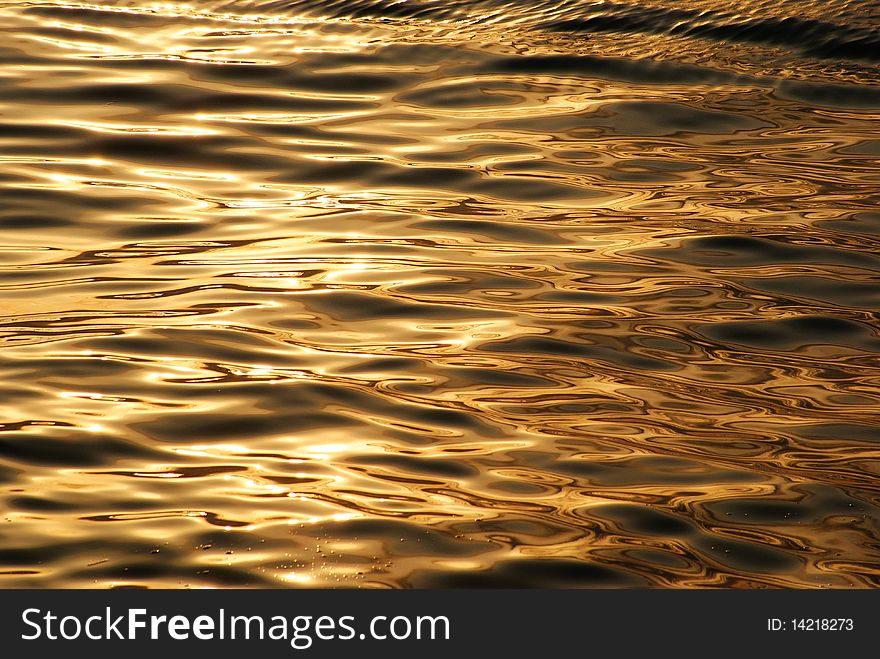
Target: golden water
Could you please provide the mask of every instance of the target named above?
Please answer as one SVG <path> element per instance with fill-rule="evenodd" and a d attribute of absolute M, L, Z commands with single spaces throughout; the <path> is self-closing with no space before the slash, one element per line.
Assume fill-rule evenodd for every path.
<path fill-rule="evenodd" d="M 880 585 L 880 216 L 878 204 L 880 6 L 875 2 L 621 2 L 225 2 L 0 2 L 0 587 L 458 586 L 865 587 Z"/>

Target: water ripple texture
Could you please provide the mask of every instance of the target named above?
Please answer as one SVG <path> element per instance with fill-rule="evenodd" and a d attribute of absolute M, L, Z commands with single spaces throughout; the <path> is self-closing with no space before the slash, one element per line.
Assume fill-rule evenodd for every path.
<path fill-rule="evenodd" d="M 870 0 L 576 2 L 560 0 L 257 0 L 192 2 L 0 1 L 0 572 L 0 587 L 469 587 L 866 588 L 880 586 L 880 139 L 880 3 Z"/>

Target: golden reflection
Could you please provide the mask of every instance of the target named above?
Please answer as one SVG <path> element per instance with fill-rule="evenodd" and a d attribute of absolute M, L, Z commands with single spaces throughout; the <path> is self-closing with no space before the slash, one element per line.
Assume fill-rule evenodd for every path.
<path fill-rule="evenodd" d="M 0 585 L 11 587 L 439 586 L 870 587 L 880 586 L 876 442 L 880 416 L 877 172 L 880 98 L 874 27 L 867 12 L 841 0 L 731 6 L 726 2 L 545 3 L 526 11 L 495 0 L 409 5 L 379 2 L 179 3 L 48 1 L 0 6 L 7 39 L 0 49 L 0 292 L 0 494 L 9 531 L 0 542 Z M 821 39 L 806 38 L 812 19 L 828 26 Z M 567 565 L 564 584 L 540 565 Z"/>

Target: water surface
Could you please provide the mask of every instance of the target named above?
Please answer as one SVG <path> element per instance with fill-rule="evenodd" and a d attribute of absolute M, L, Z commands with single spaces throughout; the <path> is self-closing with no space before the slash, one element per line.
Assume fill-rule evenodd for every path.
<path fill-rule="evenodd" d="M 880 216 L 878 202 L 880 3 L 825 0 L 758 2 L 433 0 L 100 2 L 0 2 L 0 587 L 734 587 L 861 588 L 880 585 Z"/>

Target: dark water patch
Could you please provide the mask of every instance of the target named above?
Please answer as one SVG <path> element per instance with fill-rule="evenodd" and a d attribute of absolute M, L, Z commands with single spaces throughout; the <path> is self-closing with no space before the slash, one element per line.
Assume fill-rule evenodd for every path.
<path fill-rule="evenodd" d="M 854 213 L 849 219 L 843 220 L 826 220 L 815 223 L 821 227 L 826 227 L 834 231 L 848 232 L 860 234 L 875 235 L 880 235 L 880 212 L 869 212 Z"/>
<path fill-rule="evenodd" d="M 253 360 L 255 353 L 265 352 L 265 362 L 281 365 L 290 365 L 298 363 L 289 356 L 271 354 L 272 349 L 278 347 L 276 343 L 252 333 L 222 329 L 185 329 L 169 328 L 152 330 L 148 335 L 136 336 L 130 335 L 117 337 L 93 339 L 89 341 L 89 348 L 102 353 L 152 355 L 157 357 L 188 356 L 214 362 L 248 363 Z"/>
<path fill-rule="evenodd" d="M 512 273 L 507 274 L 496 271 L 467 270 L 455 267 L 443 268 L 426 268 L 423 273 L 434 281 L 398 285 L 395 289 L 405 294 L 441 294 L 450 295 L 471 294 L 489 289 L 512 291 L 540 289 L 540 283 Z M 499 236 L 505 236 L 508 241 L 514 237 L 508 234 L 509 228 L 502 224 L 493 226 L 492 223 L 477 221 L 474 233 L 481 234 L 488 232 L 497 232 Z M 457 226 L 458 220 L 446 220 L 444 226 Z M 466 219 L 466 228 L 469 222 L 475 222 Z M 514 236 L 517 229 L 523 227 L 514 227 Z M 547 238 L 542 232 L 539 237 Z M 493 237 L 491 233 L 487 237 Z"/>
<path fill-rule="evenodd" d="M 473 368 L 457 366 L 448 369 L 445 373 L 450 379 L 450 385 L 459 380 L 463 385 L 476 383 L 482 386 L 501 385 L 505 387 L 536 388 L 541 388 L 559 386 L 553 380 L 524 372 L 519 372 L 511 370 L 499 370 L 487 368 Z"/>
<path fill-rule="evenodd" d="M 851 517 L 865 517 L 876 520 L 880 510 L 862 500 L 849 496 L 837 488 L 815 484 L 799 484 L 793 490 L 794 496 L 784 499 L 766 497 L 756 498 L 740 498 L 703 504 L 717 519 L 730 523 L 740 523 L 778 525 L 801 525 L 807 523 L 821 525 L 829 518 L 836 516 Z"/>
<path fill-rule="evenodd" d="M 194 222 L 181 222 L 175 221 L 164 220 L 160 221 L 144 221 L 144 224 L 120 228 L 117 232 L 121 237 L 132 239 L 158 239 L 193 234 L 204 228 L 201 224 Z"/>
<path fill-rule="evenodd" d="M 880 257 L 858 250 L 829 247 L 819 244 L 808 244 L 784 241 L 774 237 L 739 235 L 715 235 L 686 239 L 679 248 L 660 250 L 646 250 L 641 253 L 647 256 L 687 263 L 720 267 L 760 266 L 784 263 L 824 263 L 880 270 Z"/>
<path fill-rule="evenodd" d="M 637 457 L 610 461 L 574 460 L 560 460 L 547 466 L 556 472 L 577 477 L 587 483 L 605 486 L 632 486 L 641 483 L 686 485 L 693 486 L 724 482 L 729 483 L 739 483 L 758 482 L 765 479 L 760 473 L 744 470 L 712 468 L 694 461 L 676 458 L 656 457 Z"/>
<path fill-rule="evenodd" d="M 872 139 L 864 139 L 853 145 L 844 147 L 838 150 L 841 153 L 863 155 L 880 156 L 880 140 Z"/>
<path fill-rule="evenodd" d="M 219 91 L 188 85 L 161 84 L 145 85 L 117 83 L 81 85 L 68 89 L 55 86 L 18 88 L 13 96 L 6 99 L 21 103 L 38 103 L 74 105 L 92 103 L 108 104 L 126 108 L 148 107 L 159 112 L 198 113 L 252 111 L 325 112 L 373 109 L 374 103 L 352 99 L 337 99 L 310 97 L 283 90 L 263 90 L 264 93 L 249 93 L 245 91 Z"/>
<path fill-rule="evenodd" d="M 78 540 L 60 541 L 56 539 L 40 547 L 18 547 L 0 548 L 0 565 L 52 564 L 69 560 L 73 557 L 81 557 L 84 563 L 95 556 L 118 552 L 131 555 L 138 554 L 148 554 L 155 549 L 155 545 L 138 541 L 114 539 L 105 541 L 85 540 Z"/>
<path fill-rule="evenodd" d="M 693 542 L 694 546 L 712 560 L 735 570 L 760 571 L 779 573 L 796 571 L 802 564 L 801 558 L 771 545 L 737 540 L 725 537 L 711 536 L 696 536 Z"/>
<path fill-rule="evenodd" d="M 490 239 L 494 241 L 522 243 L 535 245 L 548 244 L 560 244 L 568 242 L 562 237 L 552 232 L 516 223 L 509 223 L 474 220 L 458 219 L 454 220 L 430 220 L 418 222 L 412 225 L 415 228 L 434 230 L 440 233 L 470 234 Z"/>
<path fill-rule="evenodd" d="M 81 6 L 26 6 L 21 9 L 24 13 L 52 19 L 69 20 L 78 20 L 85 24 L 94 24 L 125 28 L 147 26 L 156 27 L 179 21 L 181 17 L 153 12 L 134 12 L 119 11 L 106 7 L 97 7 Z"/>
<path fill-rule="evenodd" d="M 612 567 L 591 562 L 568 559 L 514 559 L 498 562 L 490 569 L 478 572 L 439 572 L 419 571 L 409 579 L 413 586 L 419 588 L 597 588 L 643 587 L 648 583 L 638 576 Z"/>
<path fill-rule="evenodd" d="M 439 477 L 456 479 L 475 475 L 479 472 L 475 467 L 462 461 L 414 457 L 399 455 L 354 455 L 349 460 L 352 464 L 371 465 L 412 473 L 421 473 Z"/>
<path fill-rule="evenodd" d="M 590 306 L 595 305 L 608 305 L 620 303 L 624 301 L 624 297 L 602 293 L 582 291 L 559 290 L 555 290 L 542 293 L 536 296 L 535 299 L 554 303 L 561 303 Z"/>
<path fill-rule="evenodd" d="M 699 109 L 680 104 L 671 103 L 641 102 L 635 103 L 623 102 L 606 104 L 602 109 L 612 113 L 615 132 L 630 135 L 669 135 L 683 132 L 707 134 L 726 134 L 742 130 L 752 130 L 769 124 L 757 118 L 745 115 Z"/>
<path fill-rule="evenodd" d="M 863 85 L 791 80 L 782 80 L 776 87 L 776 94 L 781 98 L 804 102 L 814 106 L 821 106 L 839 108 L 864 109 L 873 109 L 880 108 L 880 86 L 872 85 Z"/>
<path fill-rule="evenodd" d="M 4 203 L 9 214 L 24 214 L 79 217 L 83 209 L 94 210 L 113 210 L 117 211 L 149 208 L 160 205 L 155 198 L 145 193 L 116 194 L 112 195 L 87 194 L 83 191 L 57 190 L 34 187 L 16 187 L 3 189 Z"/>
<path fill-rule="evenodd" d="M 725 84 L 754 83 L 754 79 L 727 71 L 706 68 L 690 64 L 641 59 L 634 59 L 588 55 L 557 54 L 553 55 L 513 56 L 495 58 L 473 68 L 473 73 L 486 74 L 550 75 L 565 77 L 599 78 L 605 80 L 616 80 L 641 84 L 721 85 Z"/>
<path fill-rule="evenodd" d="M 6 465 L 0 464 L 0 483 L 6 484 L 15 482 L 18 476 L 21 472 L 21 470 Z"/>
<path fill-rule="evenodd" d="M 293 64 L 281 65 L 246 64 L 228 66 L 219 66 L 209 63 L 188 62 L 182 66 L 178 65 L 167 67 L 186 70 L 194 80 L 231 83 L 241 88 L 273 89 L 307 92 L 337 93 L 341 95 L 364 94 L 382 94 L 407 87 L 419 78 L 415 75 L 401 72 L 391 76 L 378 73 L 344 71 L 336 72 L 319 70 L 328 62 L 305 54 Z"/>
<path fill-rule="evenodd" d="M 770 126 L 765 121 L 745 114 L 699 109 L 684 104 L 652 101 L 640 101 L 636 102 L 622 101 L 603 104 L 598 110 L 589 113 L 557 115 L 532 119 L 501 120 L 494 123 L 497 128 L 555 133 L 561 131 L 572 132 L 593 129 L 618 135 L 643 136 L 668 136 L 682 134 L 727 134 Z"/>
<path fill-rule="evenodd" d="M 31 380 L 37 380 L 48 375 L 54 378 L 65 378 L 82 383 L 90 379 L 117 378 L 124 379 L 135 375 L 138 371 L 138 365 L 124 361 L 105 360 L 81 355 L 71 355 L 64 357 L 54 357 L 48 356 L 29 359 L 22 359 L 14 362 L 15 370 L 5 376 L 14 380 L 19 378 Z M 19 389 L 19 395 L 24 393 Z"/>
<path fill-rule="evenodd" d="M 460 189 L 474 183 L 479 177 L 478 173 L 450 168 L 428 167 L 408 167 L 380 161 L 335 161 L 331 160 L 301 163 L 289 162 L 285 169 L 290 169 L 292 164 L 298 166 L 289 173 L 273 177 L 273 181 L 295 183 L 338 183 L 357 178 L 377 187 L 408 187 L 428 184 L 435 185 L 439 188 Z M 403 144 L 409 140 L 400 140 Z"/>
<path fill-rule="evenodd" d="M 342 368 L 340 372 L 353 374 L 375 372 L 389 373 L 394 372 L 414 372 L 423 366 L 423 361 L 418 359 L 401 357 L 397 358 L 392 357 L 390 358 L 378 358 L 363 362 L 357 362 Z"/>
<path fill-rule="evenodd" d="M 461 306 L 432 303 L 425 303 L 355 292 L 334 291 L 310 296 L 303 301 L 309 308 L 343 321 L 364 321 L 380 319 L 397 319 L 416 318 L 440 320 L 457 320 L 480 317 L 497 317 L 506 315 L 497 311 Z"/>
<path fill-rule="evenodd" d="M 79 506 L 73 503 L 55 500 L 44 497 L 24 496 L 6 498 L 5 504 L 12 510 L 18 510 L 32 512 L 46 512 L 46 513 L 67 511 L 79 509 Z"/>
<path fill-rule="evenodd" d="M 704 553 L 713 560 L 735 569 L 762 570 L 781 572 L 796 569 L 800 561 L 796 558 L 773 546 L 730 538 L 709 532 L 682 517 L 648 507 L 629 504 L 611 504 L 596 507 L 589 512 L 601 518 L 607 518 L 624 531 L 638 537 L 647 536 L 674 538 Z"/>
<path fill-rule="evenodd" d="M 486 487 L 491 490 L 507 494 L 519 496 L 533 496 L 549 494 L 554 491 L 549 487 L 536 483 L 517 481 L 501 480 L 487 483 Z"/>
<path fill-rule="evenodd" d="M 509 143 L 494 141 L 479 141 L 460 148 L 449 148 L 439 151 L 428 153 L 408 154 L 407 157 L 433 163 L 447 163 L 476 162 L 501 156 L 519 155 L 524 156 L 542 153 L 540 149 L 524 143 Z"/>
<path fill-rule="evenodd" d="M 375 417 L 394 419 L 403 425 L 413 427 L 455 429 L 490 438 L 499 436 L 499 430 L 489 421 L 466 411 L 419 404 L 339 384 L 309 382 L 277 383 L 279 382 L 235 381 L 237 406 L 249 411 L 260 410 L 261 414 L 202 414 L 166 412 L 157 418 L 138 426 L 147 435 L 172 442 L 175 422 L 180 424 L 178 436 L 224 439 L 299 432 L 336 424 L 350 435 L 352 427 L 362 427 Z M 184 388 L 193 400 L 217 401 L 229 408 L 232 403 L 208 381 L 202 389 Z"/>
<path fill-rule="evenodd" d="M 4 122 L 0 124 L 0 138 L 5 139 L 38 140 L 45 140 L 68 139 L 75 137 L 81 134 L 79 130 L 68 126 L 56 126 L 22 122 Z"/>
<path fill-rule="evenodd" d="M 153 439 L 163 442 L 179 442 L 181 437 L 189 437 L 203 442 L 232 441 L 326 428 L 351 426 L 358 427 L 358 422 L 342 415 L 316 411 L 296 414 L 252 414 L 248 415 L 228 414 L 166 414 L 153 421 L 136 424 L 132 426 L 137 431 Z"/>
<path fill-rule="evenodd" d="M 742 282 L 751 288 L 759 290 L 833 305 L 837 307 L 860 310 L 880 310 L 880 286 L 873 282 L 847 281 L 826 277 L 810 276 L 792 277 L 742 279 Z"/>
<path fill-rule="evenodd" d="M 54 437 L 32 433 L 0 433 L 0 458 L 22 464 L 67 467 L 100 466 L 122 459 L 149 459 L 160 460 L 164 457 L 160 451 L 107 435 L 72 430 L 59 437 Z"/>
<path fill-rule="evenodd" d="M 58 217 L 35 215 L 17 215 L 0 215 L 0 228 L 14 230 L 34 230 L 54 228 L 71 225 L 73 222 Z"/>
<path fill-rule="evenodd" d="M 686 569 L 692 567 L 692 563 L 684 557 L 670 551 L 664 551 L 653 549 L 632 549 L 621 552 L 628 559 L 632 559 L 650 566 L 659 566 L 663 568 L 680 569 Z"/>
<path fill-rule="evenodd" d="M 349 388 L 315 384 L 301 385 L 301 392 L 306 395 L 308 400 L 333 400 L 351 406 L 356 406 L 363 410 L 381 414 L 415 424 L 421 424 L 429 427 L 461 429 L 490 439 L 501 434 L 491 421 L 466 411 L 435 406 L 429 406 L 381 397 Z"/>
<path fill-rule="evenodd" d="M 535 353 L 587 360 L 597 360 L 601 362 L 610 362 L 624 367 L 642 370 L 661 371 L 677 370 L 676 364 L 606 346 L 594 345 L 587 343 L 576 343 L 553 338 L 537 337 L 524 337 L 502 342 L 484 343 L 479 349 L 483 351 L 530 355 Z"/>
<path fill-rule="evenodd" d="M 848 422 L 850 423 L 822 423 L 791 427 L 787 429 L 802 437 L 818 440 L 872 442 L 880 442 L 880 425 L 872 425 L 864 423 Z"/>
<path fill-rule="evenodd" d="M 840 58 L 877 62 L 880 49 L 880 33 L 875 29 L 843 25 L 830 22 L 793 16 L 771 16 L 748 18 L 733 13 L 704 10 L 654 7 L 637 4 L 602 2 L 588 7 L 582 16 L 575 16 L 538 25 L 543 28 L 561 32 L 591 33 L 596 32 L 629 33 L 686 37 L 726 42 L 755 44 L 785 48 L 819 58 Z"/>
<path fill-rule="evenodd" d="M 476 556 L 495 549 L 495 545 L 489 542 L 457 537 L 453 534 L 440 530 L 416 526 L 411 523 L 393 520 L 370 520 L 365 519 L 340 522 L 325 525 L 319 530 L 324 537 L 357 538 L 361 540 L 375 540 L 382 543 L 389 556 L 417 556 L 424 552 L 432 552 L 453 557 Z"/>
<path fill-rule="evenodd" d="M 416 105 L 443 108 L 471 108 L 515 105 L 522 101 L 522 95 L 518 93 L 529 89 L 526 85 L 511 83 L 494 83 L 490 88 L 485 81 L 475 80 L 462 80 L 433 87 L 419 89 L 399 95 L 397 100 Z"/>
<path fill-rule="evenodd" d="M 686 537 L 697 532 L 697 528 L 692 521 L 672 514 L 645 506 L 640 506 L 628 504 L 606 504 L 589 509 L 589 515 L 609 519 L 620 525 L 625 531 L 639 535 L 670 537 Z"/>
<path fill-rule="evenodd" d="M 816 345 L 842 345 L 880 354 L 880 337 L 876 329 L 862 323 L 826 316 L 800 316 L 780 320 L 757 322 L 719 323 L 706 326 L 700 330 L 706 336 L 714 340 L 757 348 L 787 351 L 797 350 L 805 346 Z"/>
<path fill-rule="evenodd" d="M 585 201 L 603 196 L 602 191 L 589 187 L 563 184 L 559 184 L 548 178 L 540 178 L 536 176 L 517 176 L 509 175 L 501 177 L 497 176 L 480 179 L 468 189 L 476 194 L 490 196 L 500 200 L 544 202 L 550 204 L 572 200 L 581 200 Z M 549 203 L 545 200 L 555 200 Z"/>

